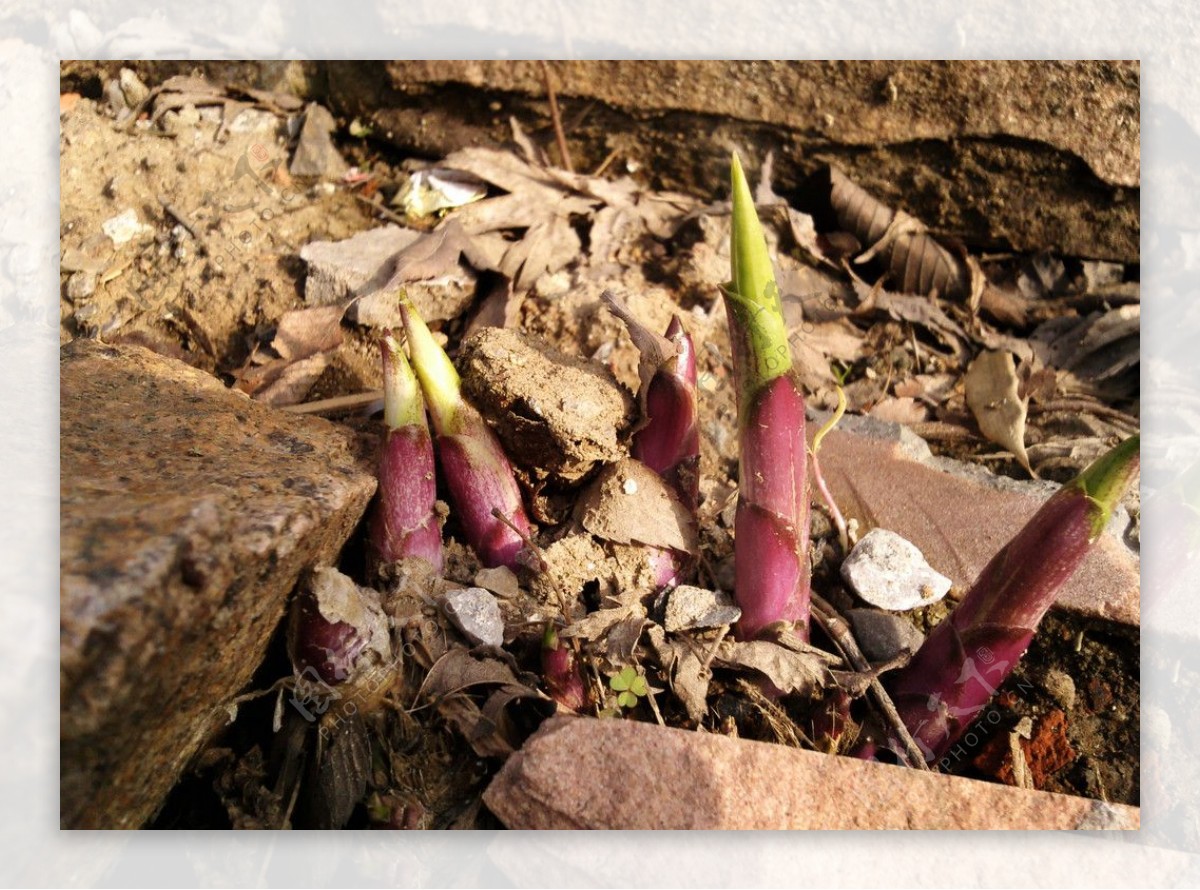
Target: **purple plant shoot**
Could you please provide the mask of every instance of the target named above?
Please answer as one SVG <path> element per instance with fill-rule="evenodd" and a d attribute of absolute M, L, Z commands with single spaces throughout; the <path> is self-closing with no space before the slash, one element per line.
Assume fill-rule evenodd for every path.
<path fill-rule="evenodd" d="M 953 613 L 932 631 L 909 664 L 895 673 L 887 683 L 900 716 L 930 763 L 939 760 L 978 716 L 1025 653 L 1041 619 L 1053 603 L 1061 586 L 1071 577 L 1101 534 L 1139 466 L 1139 436 L 1134 435 L 1097 460 L 1050 498 L 1011 541 L 991 559 Z"/>
<path fill-rule="evenodd" d="M 425 408 L 419 384 L 398 340 L 388 330 L 382 340 L 385 394 L 384 420 L 386 432 L 378 467 L 378 497 L 370 528 L 370 549 L 373 562 L 378 565 L 410 558 L 422 558 L 439 574 L 443 563 L 441 532 L 435 512 L 436 496 L 436 479 L 433 446 L 426 420 Z"/>
<path fill-rule="evenodd" d="M 459 375 L 450 360 L 406 296 L 401 297 L 401 308 L 414 370 L 423 390 L 436 436 L 435 445 L 454 511 L 468 542 L 486 567 L 504 566 L 514 570 L 519 565 L 532 531 L 511 466 L 497 437 L 478 412 L 462 395 Z"/>

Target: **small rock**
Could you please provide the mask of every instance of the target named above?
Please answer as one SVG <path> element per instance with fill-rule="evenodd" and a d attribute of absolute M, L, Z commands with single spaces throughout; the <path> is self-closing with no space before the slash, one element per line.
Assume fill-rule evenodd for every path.
<path fill-rule="evenodd" d="M 133 108 L 137 106 L 149 96 L 149 89 L 131 68 L 121 68 L 119 74 L 119 86 L 128 107 Z"/>
<path fill-rule="evenodd" d="M 1059 669 L 1055 668 L 1047 671 L 1043 682 L 1048 693 L 1065 709 L 1070 710 L 1076 698 L 1076 688 L 1073 679 L 1066 673 Z"/>
<path fill-rule="evenodd" d="M 519 582 L 514 572 L 506 566 L 480 569 L 474 576 L 474 583 L 479 586 L 505 599 L 516 599 L 521 593 Z"/>
<path fill-rule="evenodd" d="M 272 133 L 279 129 L 280 125 L 279 119 L 273 113 L 259 109 L 244 109 L 235 117 L 229 125 L 229 132 L 235 134 Z"/>
<path fill-rule="evenodd" d="M 291 175 L 318 177 L 334 180 L 341 178 L 348 171 L 348 166 L 336 149 L 330 135 L 336 127 L 336 122 L 328 110 L 316 103 L 311 103 L 306 111 L 298 142 L 289 169 Z"/>
<path fill-rule="evenodd" d="M 952 586 L 952 581 L 931 568 L 918 548 L 895 532 L 876 527 L 860 539 L 842 565 L 841 575 L 860 597 L 872 605 L 892 611 L 904 611 L 928 605 L 943 598 Z"/>
<path fill-rule="evenodd" d="M 874 663 L 888 662 L 904 652 L 915 653 L 924 640 L 924 635 L 905 618 L 888 612 L 871 609 L 850 609 L 846 614 L 851 623 L 856 640 L 867 659 Z"/>
<path fill-rule="evenodd" d="M 473 645 L 499 646 L 503 644 L 504 623 L 498 602 L 490 592 L 480 587 L 470 587 L 451 591 L 444 595 L 442 602 L 443 609 L 447 616 Z"/>
<path fill-rule="evenodd" d="M 105 100 L 117 121 L 121 122 L 129 118 L 131 112 L 118 80 L 112 79 L 106 82 L 104 89 Z"/>
<path fill-rule="evenodd" d="M 67 296 L 73 303 L 88 297 L 95 291 L 97 284 L 97 277 L 95 273 L 88 271 L 80 271 L 71 275 L 67 283 Z"/>
<path fill-rule="evenodd" d="M 120 246 L 130 241 L 141 234 L 151 232 L 152 228 L 141 223 L 135 210 L 130 208 L 104 222 L 101 227 L 102 231 L 110 238 L 115 245 Z"/>
<path fill-rule="evenodd" d="M 664 628 L 670 632 L 717 627 L 731 625 L 741 618 L 741 610 L 733 604 L 731 598 L 725 593 L 681 584 L 669 594 L 664 616 Z"/>

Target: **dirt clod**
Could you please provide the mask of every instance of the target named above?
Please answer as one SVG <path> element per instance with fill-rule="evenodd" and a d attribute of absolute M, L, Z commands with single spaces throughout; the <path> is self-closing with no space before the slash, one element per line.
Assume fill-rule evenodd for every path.
<path fill-rule="evenodd" d="M 634 399 L 601 364 L 557 351 L 527 335 L 509 329 L 485 328 L 470 336 L 462 345 L 459 361 L 465 393 L 495 429 L 511 458 L 537 480 L 574 484 L 602 464 L 618 460 L 624 453 L 624 439 L 635 418 Z"/>

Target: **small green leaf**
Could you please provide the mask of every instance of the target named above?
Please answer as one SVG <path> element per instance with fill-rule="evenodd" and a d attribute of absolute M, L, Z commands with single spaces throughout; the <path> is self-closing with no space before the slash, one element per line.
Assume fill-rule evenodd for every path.
<path fill-rule="evenodd" d="M 618 675 L 610 678 L 610 686 L 614 691 L 621 692 L 625 692 L 629 690 L 637 678 L 636 670 L 631 666 L 626 665 Z"/>
<path fill-rule="evenodd" d="M 638 699 L 636 695 L 628 691 L 625 691 L 620 694 L 618 698 L 618 704 L 626 708 L 631 708 L 637 705 Z"/>
<path fill-rule="evenodd" d="M 630 691 L 635 695 L 639 697 L 643 697 L 647 695 L 647 684 L 644 676 L 639 675 L 635 678 L 630 687 Z"/>

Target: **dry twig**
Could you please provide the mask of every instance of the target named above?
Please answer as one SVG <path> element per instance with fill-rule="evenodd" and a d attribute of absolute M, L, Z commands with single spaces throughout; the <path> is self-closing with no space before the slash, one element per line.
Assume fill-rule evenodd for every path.
<path fill-rule="evenodd" d="M 812 593 L 813 614 L 828 635 L 842 651 L 846 659 L 856 671 L 865 672 L 871 670 L 871 666 L 857 645 L 850 627 L 833 607 L 819 595 Z M 894 704 L 878 678 L 873 678 L 870 685 L 870 690 L 877 706 L 894 734 L 904 744 L 906 757 L 915 768 L 923 770 L 930 769 L 924 755 L 901 718 Z"/>

